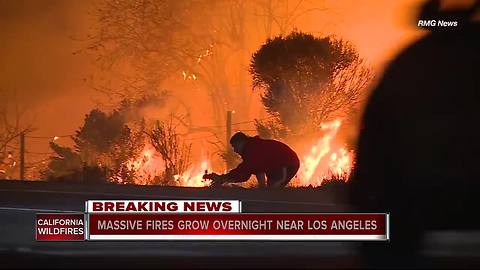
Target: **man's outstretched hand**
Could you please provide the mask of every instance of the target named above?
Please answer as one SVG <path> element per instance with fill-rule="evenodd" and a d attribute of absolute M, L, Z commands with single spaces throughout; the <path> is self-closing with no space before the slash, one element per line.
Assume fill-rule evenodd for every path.
<path fill-rule="evenodd" d="M 203 175 L 203 179 L 208 179 L 213 181 L 212 185 L 210 186 L 220 186 L 222 185 L 224 181 L 224 177 L 221 175 L 214 173 L 209 173 L 211 174 L 206 173 Z"/>

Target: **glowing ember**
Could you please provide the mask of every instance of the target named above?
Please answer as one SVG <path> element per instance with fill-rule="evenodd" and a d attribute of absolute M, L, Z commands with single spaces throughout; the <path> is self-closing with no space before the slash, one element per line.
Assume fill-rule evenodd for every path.
<path fill-rule="evenodd" d="M 8 155 L 3 159 L 4 160 L 0 159 L 0 177 L 2 177 L 6 179 L 10 179 L 12 175 L 11 175 L 14 171 L 17 165 L 17 163 L 12 153 L 8 153 Z"/>
<path fill-rule="evenodd" d="M 336 141 L 336 136 L 341 123 L 340 119 L 325 123 L 322 123 L 321 128 L 326 132 L 324 136 L 320 138 L 317 142 L 303 158 L 301 164 L 297 179 L 290 184 L 293 186 L 320 186 L 325 179 L 342 179 L 346 181 L 350 175 L 353 165 L 353 151 L 348 151 Z"/>
<path fill-rule="evenodd" d="M 196 75 L 192 73 L 188 75 L 185 71 L 182 71 L 183 79 L 184 80 L 197 80 L 197 76 Z"/>
<path fill-rule="evenodd" d="M 203 58 L 208 56 L 214 53 L 212 51 L 211 49 L 213 48 L 213 44 L 210 44 L 209 47 L 211 48 L 206 49 L 204 53 L 199 55 L 197 58 L 197 64 L 201 62 Z"/>

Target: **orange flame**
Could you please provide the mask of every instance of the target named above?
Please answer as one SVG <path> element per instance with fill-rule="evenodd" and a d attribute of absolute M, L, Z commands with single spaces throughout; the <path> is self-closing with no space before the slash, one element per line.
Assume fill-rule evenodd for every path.
<path fill-rule="evenodd" d="M 161 157 L 156 151 L 154 147 L 150 144 L 146 143 L 142 152 L 138 157 L 127 162 L 128 169 L 136 171 L 135 184 L 140 185 L 146 185 L 151 184 L 152 179 L 156 176 L 161 175 L 165 167 L 164 162 Z"/>
<path fill-rule="evenodd" d="M 165 168 L 165 163 L 160 155 L 150 143 L 146 143 L 140 155 L 128 161 L 127 166 L 130 170 L 135 172 L 135 184 L 140 185 L 146 185 L 153 184 L 154 178 L 163 175 Z M 211 167 L 210 161 L 208 159 L 204 158 L 200 164 L 192 166 L 182 173 L 174 176 L 174 179 L 177 186 L 194 187 L 202 187 L 211 185 L 211 181 L 203 179 L 204 172 Z M 117 179 L 119 183 L 123 183 L 123 179 Z"/>
<path fill-rule="evenodd" d="M 193 187 L 203 187 L 208 186 L 211 184 L 211 180 L 209 180 L 203 179 L 203 176 L 206 170 L 210 167 L 210 163 L 208 159 L 204 159 L 200 164 L 199 166 L 193 166 L 189 168 L 189 169 L 180 175 L 175 175 L 175 182 L 176 180 L 178 186 Z"/>
<path fill-rule="evenodd" d="M 321 129 L 326 132 L 311 148 L 309 152 L 304 156 L 298 174 L 298 178 L 291 182 L 291 186 L 311 186 L 316 187 L 322 185 L 322 182 L 327 179 L 343 179 L 346 181 L 350 175 L 353 167 L 353 159 L 354 155 L 353 151 L 347 151 L 345 147 L 338 142 L 336 136 L 341 125 L 341 121 L 337 119 L 333 121 L 321 124 Z"/>
<path fill-rule="evenodd" d="M 339 179 L 347 181 L 353 169 L 354 158 L 354 154 L 353 150 L 348 150 L 344 144 L 340 140 L 337 135 L 342 122 L 338 119 L 333 121 L 327 122 L 321 124 L 321 129 L 325 132 L 301 159 L 301 165 L 297 176 L 289 185 L 294 187 L 311 186 L 316 187 L 321 186 L 325 179 Z M 161 176 L 165 169 L 165 165 L 161 157 L 150 143 L 146 143 L 141 155 L 128 162 L 127 166 L 136 172 L 135 184 L 142 185 L 152 184 L 155 176 Z M 184 172 L 174 176 L 175 186 L 196 187 L 205 187 L 211 185 L 211 181 L 203 179 L 203 175 L 211 166 L 210 160 L 206 158 L 202 158 L 201 162 L 190 167 Z M 239 185 L 246 188 L 256 186 L 256 179 L 246 182 Z"/>

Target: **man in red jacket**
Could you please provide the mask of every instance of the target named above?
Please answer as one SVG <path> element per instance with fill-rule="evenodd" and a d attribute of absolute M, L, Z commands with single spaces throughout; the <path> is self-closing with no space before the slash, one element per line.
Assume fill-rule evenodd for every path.
<path fill-rule="evenodd" d="M 257 136 L 250 137 L 241 132 L 237 132 L 230 140 L 233 150 L 241 156 L 243 161 L 237 167 L 226 174 L 220 175 L 214 173 L 205 175 L 204 178 L 213 180 L 215 185 L 227 182 L 244 182 L 248 180 L 252 174 L 256 175 L 260 187 L 265 187 L 265 185 L 270 188 L 285 187 L 298 171 L 300 164 L 298 156 L 290 147 L 283 143 L 275 140 L 263 139 Z"/>

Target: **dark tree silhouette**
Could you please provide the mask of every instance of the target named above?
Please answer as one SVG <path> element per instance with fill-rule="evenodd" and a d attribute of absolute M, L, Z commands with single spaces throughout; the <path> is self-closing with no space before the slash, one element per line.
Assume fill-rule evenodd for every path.
<path fill-rule="evenodd" d="M 132 100 L 122 100 L 117 109 L 107 113 L 98 109 L 91 110 L 85 117 L 84 123 L 72 138 L 75 143 L 74 149 L 51 143 L 51 147 L 56 155 L 51 157 L 48 165 L 48 169 L 43 172 L 44 177 L 51 179 L 88 180 L 86 174 L 93 175 L 103 174 L 102 178 L 107 178 L 109 182 L 126 183 L 150 183 L 154 184 L 175 185 L 174 176 L 185 171 L 189 165 L 190 145 L 182 144 L 177 133 L 177 128 L 184 125 L 185 120 L 177 115 L 171 114 L 168 120 L 149 123 L 144 120 L 142 109 L 152 106 L 160 106 L 165 103 L 166 93 L 159 95 L 148 95 Z M 143 154 L 146 142 L 151 144 L 163 159 L 165 166 L 163 175 L 141 175 L 136 164 Z"/>
<path fill-rule="evenodd" d="M 52 142 L 51 147 L 57 156 L 52 157 L 48 165 L 48 169 L 43 173 L 45 177 L 50 178 L 66 177 L 71 173 L 73 178 L 77 177 L 78 171 L 82 171 L 86 173 L 94 168 L 104 168 L 106 175 L 110 181 L 124 183 L 134 183 L 135 177 L 134 171 L 128 167 L 127 162 L 133 157 L 137 157 L 143 148 L 144 138 L 143 132 L 144 126 L 142 122 L 137 125 L 128 125 L 125 115 L 117 110 L 110 113 L 106 113 L 97 109 L 95 109 L 86 115 L 83 126 L 78 129 L 72 139 L 75 143 L 74 150 L 66 147 L 62 147 Z"/>
<path fill-rule="evenodd" d="M 61 146 L 53 142 L 50 142 L 50 148 L 54 151 L 55 155 L 50 156 L 49 161 L 46 168 L 42 169 L 40 173 L 44 179 L 55 181 L 58 180 L 79 181 L 83 181 L 83 175 L 82 173 L 84 164 L 83 164 L 79 153 L 71 148 Z"/>
<path fill-rule="evenodd" d="M 348 42 L 331 36 L 318 38 L 310 34 L 299 32 L 293 32 L 287 36 L 279 36 L 268 40 L 252 57 L 250 68 L 250 72 L 253 78 L 253 87 L 263 89 L 262 102 L 269 114 L 275 116 L 279 122 L 291 131 L 299 132 L 319 129 L 320 123 L 334 117 L 345 116 L 352 112 L 360 99 L 362 91 L 371 77 L 371 72 L 353 46 Z"/>
<path fill-rule="evenodd" d="M 128 160 L 139 155 L 143 147 L 144 138 L 143 135 L 143 124 L 136 130 L 127 123 L 124 115 L 115 110 L 111 113 L 105 113 L 98 110 L 94 110 L 86 116 L 84 126 L 77 131 L 74 140 L 83 160 L 90 166 L 97 165 L 107 167 L 110 180 L 131 183 L 135 182 L 132 168 L 126 168 Z M 125 173 L 131 170 L 131 174 Z"/>

